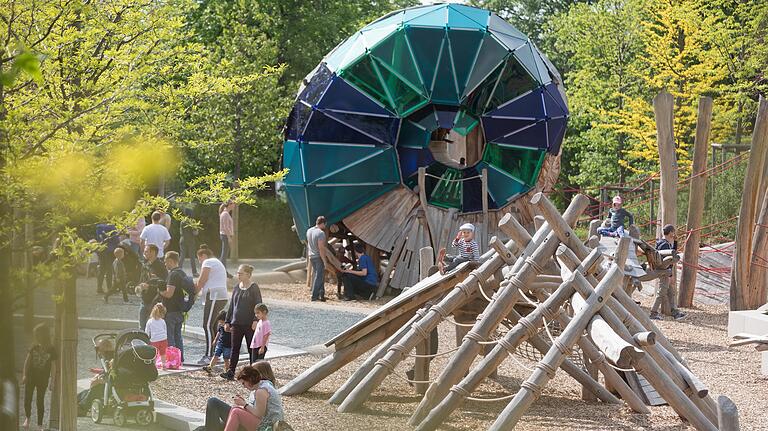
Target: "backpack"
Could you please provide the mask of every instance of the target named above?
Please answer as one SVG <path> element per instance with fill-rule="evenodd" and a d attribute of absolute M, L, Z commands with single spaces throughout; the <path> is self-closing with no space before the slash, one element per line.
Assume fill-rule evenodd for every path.
<path fill-rule="evenodd" d="M 179 268 L 172 270 L 181 272 L 182 277 L 181 278 L 182 282 L 180 286 L 186 298 L 181 300 L 180 307 L 182 312 L 186 312 L 190 311 L 194 304 L 196 299 L 196 290 L 195 285 L 193 279 L 182 270 Z"/>

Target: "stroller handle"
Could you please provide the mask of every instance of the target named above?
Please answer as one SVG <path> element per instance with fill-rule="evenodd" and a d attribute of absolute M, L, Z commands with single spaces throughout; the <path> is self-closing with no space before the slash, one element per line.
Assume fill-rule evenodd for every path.
<path fill-rule="evenodd" d="M 118 335 L 115 333 L 103 333 L 95 335 L 92 339 L 93 347 L 97 347 L 98 342 L 103 338 L 114 338 Z"/>

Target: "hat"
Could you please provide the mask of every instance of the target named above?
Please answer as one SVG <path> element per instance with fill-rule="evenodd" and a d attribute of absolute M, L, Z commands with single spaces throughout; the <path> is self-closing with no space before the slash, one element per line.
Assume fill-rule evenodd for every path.
<path fill-rule="evenodd" d="M 475 228 L 473 224 L 469 223 L 465 223 L 461 225 L 459 229 L 460 231 L 467 230 L 473 232 L 475 231 Z"/>
<path fill-rule="evenodd" d="M 622 204 L 623 201 L 621 197 L 617 195 L 618 196 L 613 197 L 612 202 L 615 203 Z"/>

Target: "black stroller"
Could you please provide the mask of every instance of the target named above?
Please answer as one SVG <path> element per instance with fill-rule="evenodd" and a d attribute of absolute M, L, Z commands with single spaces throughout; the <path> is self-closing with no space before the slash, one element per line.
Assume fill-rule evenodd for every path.
<path fill-rule="evenodd" d="M 149 344 L 149 336 L 138 329 L 128 329 L 117 333 L 99 334 L 93 338 L 93 343 L 105 374 L 103 397 L 94 399 L 91 405 L 90 414 L 94 423 L 100 423 L 106 414 L 111 414 L 115 425 L 122 426 L 126 424 L 128 417 L 133 416 L 139 425 L 146 426 L 155 421 L 154 402 L 149 383 L 157 379 L 158 373 L 155 365 L 156 349 Z M 103 346 L 112 344 L 102 342 L 105 340 L 114 341 L 114 352 L 106 351 Z"/>

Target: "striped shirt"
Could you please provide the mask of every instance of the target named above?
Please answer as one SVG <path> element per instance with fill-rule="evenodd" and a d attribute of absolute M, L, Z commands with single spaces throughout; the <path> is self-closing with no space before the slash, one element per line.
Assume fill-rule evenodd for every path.
<path fill-rule="evenodd" d="M 452 246 L 458 249 L 460 257 L 463 258 L 476 261 L 480 259 L 480 255 L 478 243 L 473 239 L 468 241 L 462 238 L 458 239 L 454 239 L 452 242 Z"/>

